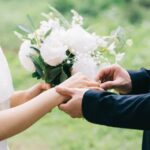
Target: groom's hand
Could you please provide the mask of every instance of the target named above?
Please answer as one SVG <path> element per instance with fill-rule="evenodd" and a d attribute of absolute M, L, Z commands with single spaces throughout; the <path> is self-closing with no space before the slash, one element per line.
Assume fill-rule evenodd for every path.
<path fill-rule="evenodd" d="M 106 90 L 110 89 L 114 89 L 118 91 L 118 92 L 122 94 L 126 94 L 130 92 L 132 90 L 132 86 L 131 79 L 127 71 L 120 66 L 118 65 L 111 65 L 111 66 L 101 69 L 97 75 L 96 78 L 97 82 L 99 79 L 101 82 L 101 88 Z"/>
<path fill-rule="evenodd" d="M 80 73 L 77 73 L 72 76 L 59 85 L 60 86 L 72 88 L 81 88 L 94 87 L 98 87 L 98 88 L 100 87 L 100 83 L 95 81 L 90 80 L 88 77 L 79 72 Z"/>
<path fill-rule="evenodd" d="M 82 113 L 82 100 L 85 93 L 88 89 L 84 88 L 80 89 L 78 88 L 74 88 L 60 87 L 56 87 L 56 91 L 67 99 L 71 99 L 67 102 L 59 105 L 59 108 L 62 112 L 63 111 L 69 115 L 73 118 L 81 118 L 83 116 Z M 89 89 L 97 90 L 101 90 L 100 88 L 94 87 Z"/>

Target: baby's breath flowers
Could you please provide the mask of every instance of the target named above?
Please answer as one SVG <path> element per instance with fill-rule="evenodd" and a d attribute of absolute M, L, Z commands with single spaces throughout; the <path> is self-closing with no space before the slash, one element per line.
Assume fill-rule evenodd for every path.
<path fill-rule="evenodd" d="M 72 75 L 72 73 L 81 72 L 88 76 L 89 78 L 94 79 L 97 72 L 100 67 L 104 67 L 113 63 L 119 63 L 123 59 L 124 53 L 119 52 L 120 48 L 122 50 L 125 45 L 131 45 L 133 41 L 124 39 L 124 32 L 122 28 L 119 28 L 109 36 L 101 36 L 90 32 L 86 30 L 83 26 L 83 17 L 78 14 L 75 10 L 71 10 L 72 16 L 73 14 L 71 22 L 65 19 L 57 10 L 52 7 L 50 7 L 51 10 L 49 14 L 43 13 L 42 14 L 46 19 L 40 22 L 39 28 L 35 28 L 32 22 L 34 30 L 29 30 L 21 25 L 20 28 L 22 31 L 21 33 L 15 32 L 15 33 L 23 42 L 20 47 L 19 56 L 21 64 L 29 71 L 33 72 L 32 76 L 39 79 L 41 78 L 54 86 L 62 82 Z M 110 59 L 105 55 L 108 54 L 115 58 L 111 63 Z"/>

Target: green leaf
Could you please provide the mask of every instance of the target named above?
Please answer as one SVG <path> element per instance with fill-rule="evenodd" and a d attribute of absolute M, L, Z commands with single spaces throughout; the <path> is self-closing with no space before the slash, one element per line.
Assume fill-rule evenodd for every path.
<path fill-rule="evenodd" d="M 36 68 L 36 70 L 40 77 L 43 77 L 43 66 L 42 66 L 38 56 L 34 55 L 30 55 L 30 57 L 32 60 L 32 61 L 34 64 Z"/>
<path fill-rule="evenodd" d="M 27 18 L 29 21 L 34 32 L 36 29 L 36 28 L 32 19 L 30 15 L 28 13 Z"/>
<path fill-rule="evenodd" d="M 37 43 L 36 39 L 34 37 L 32 40 L 30 39 L 31 40 L 31 44 L 34 45 L 38 44 Z"/>
<path fill-rule="evenodd" d="M 33 46 L 29 47 L 31 48 L 37 52 L 38 53 L 40 53 L 40 50 L 37 48 Z"/>
<path fill-rule="evenodd" d="M 41 79 L 41 76 L 37 73 L 39 72 L 34 72 L 32 75 L 33 78 Z"/>
<path fill-rule="evenodd" d="M 62 69 L 60 77 L 60 83 L 61 83 L 67 79 L 68 79 L 68 77 L 66 73 L 65 73 L 63 69 Z"/>
<path fill-rule="evenodd" d="M 49 69 L 51 68 L 47 68 L 46 75 L 46 80 L 49 84 L 50 83 L 54 80 L 55 80 L 55 79 L 61 72 L 61 67 L 59 66 L 60 67 L 56 67 Z"/>
<path fill-rule="evenodd" d="M 50 30 L 52 29 L 48 30 L 44 37 L 47 38 L 45 37 L 49 36 L 52 30 Z"/>
<path fill-rule="evenodd" d="M 30 30 L 26 27 L 23 25 L 18 25 L 18 28 L 22 31 L 28 34 L 32 33 L 31 30 Z"/>
<path fill-rule="evenodd" d="M 21 40 L 25 39 L 24 38 L 24 36 L 18 32 L 16 31 L 14 31 L 14 34 Z"/>
<path fill-rule="evenodd" d="M 49 5 L 50 10 L 57 16 L 64 25 L 68 28 L 70 25 L 66 18 L 58 11 L 53 7 Z"/>

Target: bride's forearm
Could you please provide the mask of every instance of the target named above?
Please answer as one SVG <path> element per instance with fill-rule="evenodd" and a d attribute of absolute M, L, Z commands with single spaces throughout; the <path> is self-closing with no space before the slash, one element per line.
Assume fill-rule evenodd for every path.
<path fill-rule="evenodd" d="M 0 125 L 1 123 L 0 130 L 0 140 L 10 137 L 26 129 L 50 111 L 56 106 L 63 102 L 64 98 L 58 94 L 56 93 L 55 89 L 51 89 L 45 92 L 44 92 L 30 101 L 17 107 L 11 109 L 5 110 L 0 112 Z M 3 123 L 3 127 L 2 125 Z"/>
<path fill-rule="evenodd" d="M 26 102 L 27 93 L 24 91 L 18 91 L 14 92 L 14 93 L 10 99 L 10 105 L 11 109 L 13 107 L 15 107 L 22 104 Z"/>
<path fill-rule="evenodd" d="M 64 101 L 64 98 L 56 92 L 54 88 L 44 92 L 38 96 L 23 104 L 13 108 L 6 110 L 0 112 L 0 140 L 10 137 L 26 129 L 50 111 L 56 106 L 60 104 Z M 92 86 L 99 87 L 99 83 L 89 81 L 85 76 L 80 73 L 77 73 L 61 84 L 61 86 L 72 87 L 77 88 L 94 87 Z"/>
<path fill-rule="evenodd" d="M 19 91 L 14 92 L 14 93 L 10 99 L 10 105 L 11 107 L 15 107 L 24 103 L 28 102 L 28 101 L 42 93 L 44 91 L 49 89 L 50 87 L 50 85 L 45 83 L 39 83 L 25 90 Z"/>

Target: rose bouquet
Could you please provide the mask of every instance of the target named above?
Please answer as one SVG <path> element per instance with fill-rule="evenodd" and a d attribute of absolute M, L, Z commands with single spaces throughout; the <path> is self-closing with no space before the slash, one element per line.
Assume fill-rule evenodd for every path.
<path fill-rule="evenodd" d="M 32 21 L 29 16 L 32 26 L 32 30 L 27 29 L 25 26 L 19 26 L 20 32 L 14 32 L 23 42 L 20 48 L 19 55 L 20 61 L 24 68 L 32 72 L 33 77 L 38 79 L 42 79 L 54 86 L 62 82 L 72 75 L 72 73 L 81 72 L 88 76 L 89 78 L 93 78 L 97 72 L 98 68 L 103 67 L 112 63 L 116 63 L 122 60 L 124 53 L 118 52 L 128 43 L 125 37 L 124 30 L 121 28 L 119 28 L 110 35 L 108 36 L 100 36 L 93 32 L 87 31 L 83 26 L 83 17 L 79 15 L 76 11 L 72 10 L 72 19 L 70 22 L 63 17 L 57 10 L 50 6 L 50 13 L 41 13 L 46 19 L 40 22 L 40 26 L 36 29 Z M 113 62 L 112 62 L 105 56 L 106 53 L 114 57 Z"/>

